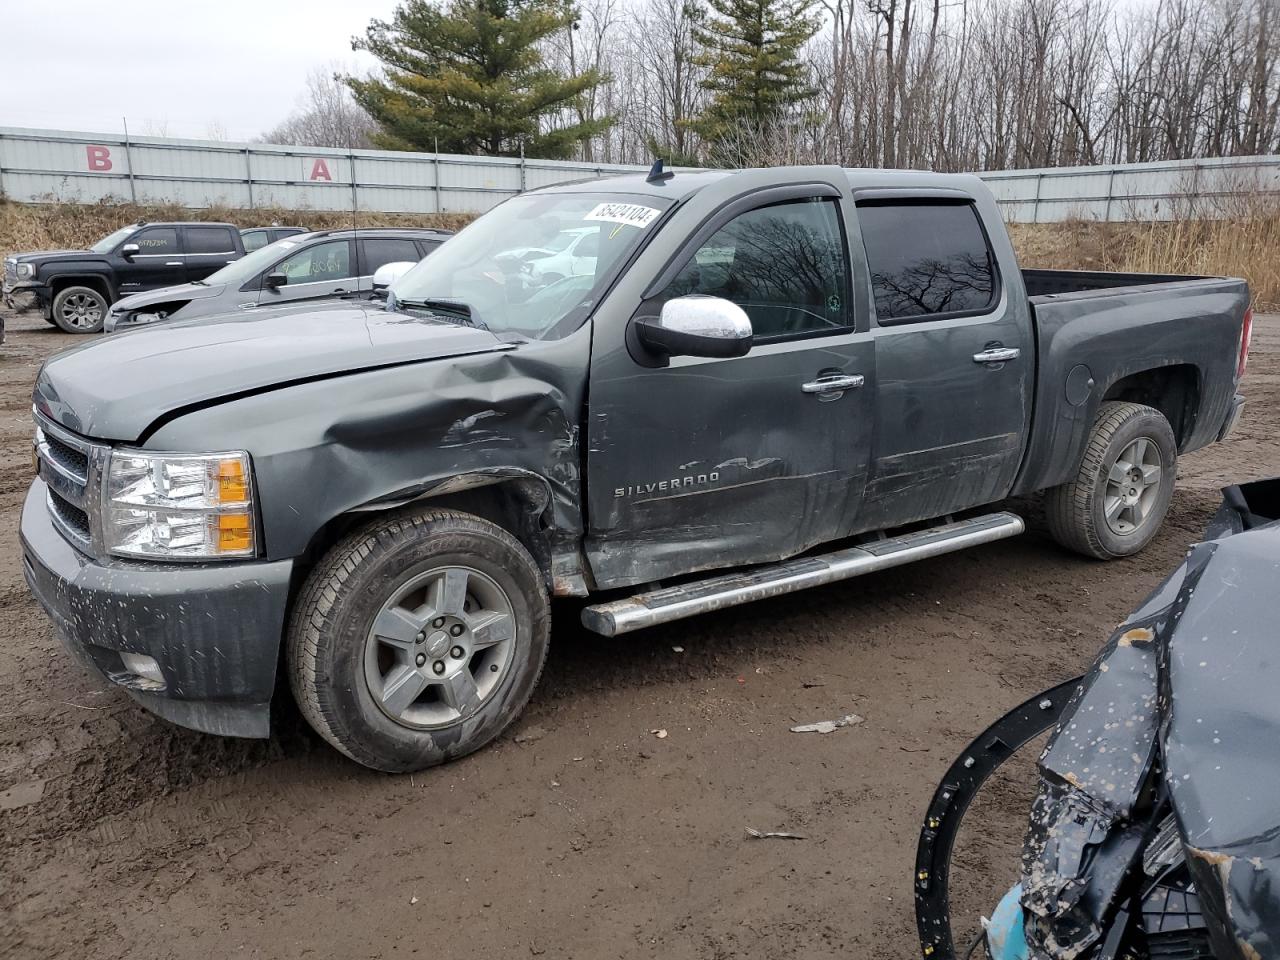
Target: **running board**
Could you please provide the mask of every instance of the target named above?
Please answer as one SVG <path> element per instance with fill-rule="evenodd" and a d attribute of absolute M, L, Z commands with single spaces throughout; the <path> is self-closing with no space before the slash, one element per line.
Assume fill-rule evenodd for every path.
<path fill-rule="evenodd" d="M 1023 519 L 1011 513 L 1001 512 L 946 524 L 813 557 L 800 558 L 640 594 L 615 601 L 591 605 L 582 610 L 581 621 L 588 630 L 611 637 L 658 624 L 850 578 L 1018 535 L 1024 531 Z"/>

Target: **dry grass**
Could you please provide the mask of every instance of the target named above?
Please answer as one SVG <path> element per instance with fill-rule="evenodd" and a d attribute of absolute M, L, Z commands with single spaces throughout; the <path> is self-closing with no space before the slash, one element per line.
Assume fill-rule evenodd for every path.
<path fill-rule="evenodd" d="M 1090 221 L 1070 221 L 1058 224 L 1012 225 L 1009 232 L 1022 265 L 1030 267 L 1242 277 L 1249 282 L 1256 309 L 1280 311 L 1280 208 L 1250 210 L 1230 219 L 1195 219 L 1142 223 L 1101 223 Z"/>
<path fill-rule="evenodd" d="M 1248 279 L 1258 309 L 1280 310 L 1280 205 L 1246 201 L 1227 219 L 1189 219 L 1152 223 L 1105 223 L 1077 220 L 1054 224 L 1011 225 L 1010 232 L 1021 263 L 1031 267 L 1233 276 Z M 300 224 L 315 229 L 351 226 L 351 211 L 288 210 L 279 208 L 190 210 L 175 205 L 153 206 L 108 203 L 31 205 L 0 201 L 0 253 L 24 250 L 82 248 L 119 227 L 140 220 L 198 220 L 228 222 L 244 227 L 273 223 Z M 356 226 L 411 226 L 459 229 L 473 218 L 464 214 L 396 214 L 359 213 Z"/>
<path fill-rule="evenodd" d="M 304 226 L 316 230 L 352 226 L 352 211 L 291 210 L 279 208 L 235 209 L 220 207 L 195 210 L 175 205 L 144 205 L 109 203 L 33 205 L 0 201 L 0 254 L 17 251 L 81 249 L 122 226 L 141 220 L 157 221 L 190 220 L 228 222 L 240 227 L 261 226 L 275 223 Z M 459 229 L 474 217 L 463 214 L 399 214 L 359 213 L 354 224 L 362 228 L 378 226 Z"/>

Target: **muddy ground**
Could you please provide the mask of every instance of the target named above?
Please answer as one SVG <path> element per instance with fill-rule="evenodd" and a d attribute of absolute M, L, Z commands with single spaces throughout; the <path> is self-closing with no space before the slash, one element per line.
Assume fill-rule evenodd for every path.
<path fill-rule="evenodd" d="M 30 317 L 12 320 L 0 364 L 0 956 L 101 958 L 620 957 L 707 958 L 916 957 L 910 884 L 919 819 L 937 778 L 972 735 L 1002 711 L 1042 688 L 1080 672 L 1112 628 L 1177 561 L 1214 509 L 1220 484 L 1280 474 L 1276 400 L 1280 382 L 1280 317 L 1259 318 L 1248 381 L 1249 411 L 1231 442 L 1185 457 L 1166 530 L 1142 557 L 1102 565 L 1065 554 L 1035 529 L 1021 538 L 780 600 L 765 602 L 610 641 L 580 632 L 572 606 L 558 607 L 549 666 L 526 714 L 497 744 L 455 765 L 410 777 L 375 775 L 339 758 L 283 709 L 270 742 L 219 740 L 169 726 L 86 674 L 63 652 L 22 582 L 17 534 L 20 504 L 30 476 L 29 388 L 42 357 L 78 341 Z M 980 802 L 956 866 L 966 924 L 1009 884 L 1031 783 L 1007 776 Z M 790 725 L 853 712 L 866 722 L 826 736 L 789 733 Z M 805 840 L 750 840 L 744 828 L 797 831 Z"/>

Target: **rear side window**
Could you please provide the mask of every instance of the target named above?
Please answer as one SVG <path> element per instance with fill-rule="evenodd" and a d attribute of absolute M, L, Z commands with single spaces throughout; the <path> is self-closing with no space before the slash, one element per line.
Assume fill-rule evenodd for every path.
<path fill-rule="evenodd" d="M 993 308 L 998 296 L 993 255 L 973 205 L 965 203 L 895 201 L 858 204 L 858 218 L 869 264 L 877 318 L 880 323 L 930 319 L 942 316 L 983 313 Z"/>
<path fill-rule="evenodd" d="M 251 252 L 261 248 L 267 244 L 268 240 L 268 236 L 266 231 L 250 231 L 242 234 L 243 245 L 246 252 Z"/>
<path fill-rule="evenodd" d="M 749 317 L 758 342 L 831 333 L 853 326 L 846 300 L 847 260 L 836 204 L 827 200 L 800 200 L 754 209 L 737 216 L 714 233 L 695 252 L 666 289 L 663 297 L 702 294 L 725 298 L 741 306 Z"/>
<path fill-rule="evenodd" d="M 396 262 L 406 262 L 415 263 L 420 259 L 415 242 L 409 239 L 375 239 L 360 239 L 362 258 L 362 274 L 370 275 L 386 264 Z"/>
<path fill-rule="evenodd" d="M 218 227 L 186 227 L 187 252 L 191 254 L 229 254 L 234 253 L 236 249 L 232 233 L 229 229 Z"/>
<path fill-rule="evenodd" d="M 147 228 L 133 235 L 128 242 L 138 244 L 140 256 L 166 256 L 179 255 L 181 251 L 179 246 L 176 228 Z"/>

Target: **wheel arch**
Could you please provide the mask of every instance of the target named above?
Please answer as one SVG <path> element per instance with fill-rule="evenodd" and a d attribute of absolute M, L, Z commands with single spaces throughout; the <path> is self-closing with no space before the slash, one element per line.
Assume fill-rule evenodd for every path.
<path fill-rule="evenodd" d="M 108 305 L 112 304 L 116 299 L 114 290 L 108 278 L 101 274 L 89 274 L 70 273 L 66 274 L 57 274 L 49 278 L 50 298 L 50 304 L 61 292 L 70 287 L 77 286 L 84 286 L 95 290 L 104 296 Z"/>
<path fill-rule="evenodd" d="M 1152 367 L 1127 374 L 1111 383 L 1102 394 L 1100 401 L 1123 401 L 1141 404 L 1158 410 L 1170 424 L 1179 452 L 1183 451 L 1186 442 L 1192 435 L 1200 400 L 1201 371 L 1194 363 L 1178 363 Z"/>
<path fill-rule="evenodd" d="M 393 513 L 445 507 L 474 515 L 490 521 L 515 537 L 530 553 L 539 567 L 549 592 L 567 592 L 557 588 L 553 571 L 553 546 L 555 526 L 552 491 L 548 480 L 531 471 L 518 468 L 491 468 L 435 479 L 409 489 L 391 492 L 330 517 L 313 535 L 303 555 L 301 566 L 309 569 L 340 539 L 352 529 Z"/>

